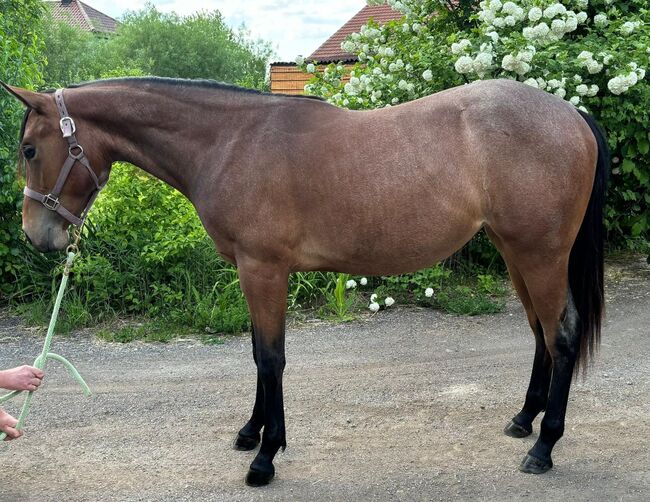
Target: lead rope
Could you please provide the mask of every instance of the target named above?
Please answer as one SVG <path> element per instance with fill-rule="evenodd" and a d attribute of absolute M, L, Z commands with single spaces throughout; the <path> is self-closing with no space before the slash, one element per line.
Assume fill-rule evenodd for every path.
<path fill-rule="evenodd" d="M 76 227 L 73 233 L 73 242 L 68 247 L 66 251 L 67 255 L 67 259 L 64 267 L 63 274 L 45 339 L 41 353 L 34 362 L 33 366 L 39 369 L 43 370 L 48 360 L 53 359 L 63 364 L 79 385 L 86 396 L 90 396 L 91 392 L 87 384 L 73 365 L 64 357 L 54 353 L 50 352 L 50 349 L 61 304 L 66 288 L 72 265 L 76 257 L 79 253 L 78 245 L 81 237 L 82 227 Z M 23 427 L 25 421 L 30 411 L 31 403 L 34 391 L 29 391 L 24 402 L 15 428 L 19 430 Z M 0 404 L 22 393 L 24 391 L 14 391 L 10 393 L 0 397 Z M 6 437 L 6 433 L 0 433 L 0 441 L 4 441 Z"/>

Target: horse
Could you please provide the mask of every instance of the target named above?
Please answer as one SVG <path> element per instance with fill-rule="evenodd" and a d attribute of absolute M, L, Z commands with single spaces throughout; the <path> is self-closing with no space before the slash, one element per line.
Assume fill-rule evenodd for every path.
<path fill-rule="evenodd" d="M 71 86 L 56 92 L 35 92 L 2 84 L 27 107 L 20 136 L 20 154 L 26 166 L 22 227 L 28 240 L 41 252 L 65 249 L 69 225 L 81 223 L 100 188 L 107 182 L 113 162 L 130 162 L 177 189 L 191 201 L 223 260 L 235 264 L 251 315 L 253 356 L 257 369 L 257 386 L 252 415 L 236 436 L 234 449 L 258 451 L 245 478 L 248 485 L 267 485 L 275 475 L 274 456 L 286 447 L 282 378 L 285 365 L 285 322 L 289 273 L 300 271 L 336 271 L 365 276 L 409 273 L 437 263 L 463 246 L 483 228 L 503 258 L 534 335 L 535 352 L 531 376 L 523 407 L 506 425 L 505 434 L 520 438 L 531 434 L 535 417 L 543 411 L 539 436 L 518 467 L 522 472 L 540 474 L 552 468 L 552 448 L 563 435 L 570 385 L 579 368 L 589 364 L 599 343 L 604 304 L 603 287 L 603 212 L 610 157 L 604 134 L 593 118 L 553 95 L 512 80 L 488 80 L 457 87 L 397 106 L 364 111 L 342 109 L 316 98 L 268 94 L 215 82 L 146 77 L 100 80 Z"/>

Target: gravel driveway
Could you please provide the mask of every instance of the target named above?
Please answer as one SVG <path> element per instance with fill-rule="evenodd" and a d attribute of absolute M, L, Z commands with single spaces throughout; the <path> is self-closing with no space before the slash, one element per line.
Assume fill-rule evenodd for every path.
<path fill-rule="evenodd" d="M 543 476 L 523 475 L 516 468 L 537 437 L 538 423 L 531 437 L 519 441 L 502 435 L 502 428 L 522 404 L 532 362 L 534 345 L 520 305 L 513 299 L 502 314 L 467 318 L 421 309 L 398 308 L 346 324 L 312 323 L 288 329 L 285 391 L 288 449 L 276 457 L 277 476 L 270 486 L 256 489 L 245 487 L 243 479 L 253 455 L 230 449 L 236 432 L 247 420 L 254 399 L 255 377 L 248 336 L 229 338 L 223 346 L 207 346 L 189 339 L 167 344 L 111 344 L 94 340 L 88 333 L 55 339 L 53 350 L 73 360 L 95 393 L 86 399 L 56 362 L 49 365 L 45 384 L 35 398 L 25 438 L 0 448 L 0 501 L 238 501 L 273 500 L 346 501 L 435 500 L 650 501 L 650 269 L 640 261 L 608 266 L 608 315 L 600 357 L 586 380 L 574 384 L 568 410 L 566 434 L 554 451 L 555 468 Z M 41 338 L 0 313 L 0 368 L 32 361 L 40 351 Z"/>

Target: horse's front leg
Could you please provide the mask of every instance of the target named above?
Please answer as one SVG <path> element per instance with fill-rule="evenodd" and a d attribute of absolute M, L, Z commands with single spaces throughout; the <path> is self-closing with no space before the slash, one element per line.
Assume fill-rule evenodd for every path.
<path fill-rule="evenodd" d="M 260 432 L 264 424 L 264 391 L 261 379 L 258 373 L 257 380 L 257 385 L 255 402 L 251 417 L 244 427 L 239 431 L 234 443 L 234 449 L 241 451 L 249 451 L 255 449 L 261 440 Z M 255 334 L 254 326 L 251 334 L 252 342 L 252 347 L 253 357 L 256 367 L 258 366 L 257 361 Z"/>
<path fill-rule="evenodd" d="M 254 432 L 254 428 L 259 427 L 258 416 L 263 415 L 263 432 L 260 450 L 251 465 L 245 482 L 252 486 L 261 486 L 269 483 L 275 474 L 273 460 L 278 450 L 286 448 L 286 440 L 282 384 L 282 377 L 285 364 L 285 324 L 288 272 L 276 264 L 262 263 L 256 260 L 238 259 L 240 284 L 248 302 L 254 329 L 254 346 L 258 377 L 258 386 L 256 404 L 251 421 L 253 429 L 242 432 Z"/>

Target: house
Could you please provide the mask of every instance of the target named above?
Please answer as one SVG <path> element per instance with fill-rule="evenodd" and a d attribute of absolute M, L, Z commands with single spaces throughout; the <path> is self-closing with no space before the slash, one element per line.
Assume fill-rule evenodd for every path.
<path fill-rule="evenodd" d="M 50 7 L 52 15 L 55 20 L 66 22 L 72 26 L 86 31 L 105 36 L 115 33 L 117 29 L 118 23 L 115 19 L 95 9 L 89 5 L 78 0 L 45 0 L 45 3 Z"/>
<path fill-rule="evenodd" d="M 355 55 L 344 52 L 341 47 L 342 42 L 351 34 L 357 32 L 371 19 L 380 24 L 384 24 L 392 20 L 400 19 L 402 14 L 394 10 L 387 4 L 375 6 L 365 6 L 354 16 L 329 38 L 306 59 L 309 62 L 316 62 L 322 65 L 326 65 L 330 63 L 342 63 L 350 69 L 358 59 Z M 305 85 L 310 81 L 311 75 L 302 72 L 295 63 L 277 62 L 271 64 L 270 72 L 271 92 L 289 94 L 303 94 Z"/>

